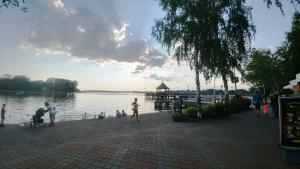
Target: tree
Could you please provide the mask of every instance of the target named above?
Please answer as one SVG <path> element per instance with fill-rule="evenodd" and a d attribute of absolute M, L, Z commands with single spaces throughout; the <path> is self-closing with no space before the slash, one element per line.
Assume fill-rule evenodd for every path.
<path fill-rule="evenodd" d="M 78 91 L 77 86 L 78 85 L 77 81 L 73 81 L 65 79 L 55 78 L 48 78 L 45 85 L 48 91 L 55 92 L 73 92 Z"/>
<path fill-rule="evenodd" d="M 241 70 L 241 66 L 246 57 L 247 47 L 250 43 L 254 30 L 254 26 L 250 23 L 251 9 L 245 5 L 245 0 L 227 1 L 223 0 L 217 1 L 205 0 L 191 1 L 169 0 L 159 0 L 160 4 L 166 13 L 166 16 L 160 20 L 156 21 L 153 31 L 153 34 L 156 39 L 170 50 L 170 48 L 174 49 L 174 53 L 178 60 L 183 59 L 189 60 L 195 71 L 196 79 L 197 91 L 200 91 L 199 78 L 199 72 L 202 71 L 207 80 L 216 75 L 222 77 L 224 84 L 225 93 L 226 97 L 225 102 L 228 103 L 229 98 L 227 77 L 233 78 L 235 69 Z M 198 100 L 200 97 L 199 93 Z"/>
<path fill-rule="evenodd" d="M 275 6 L 277 6 L 281 11 L 283 15 L 284 13 L 283 6 L 282 2 L 284 1 L 282 0 L 264 0 L 262 1 L 266 3 L 268 8 L 269 8 L 275 4 Z M 300 0 L 289 0 L 290 3 L 295 4 L 300 4 Z"/>
<path fill-rule="evenodd" d="M 195 78 L 197 93 L 197 100 L 198 110 L 200 111 L 201 102 L 200 85 L 200 81 L 199 76 L 201 68 L 201 64 L 205 59 L 203 58 L 207 58 L 211 55 L 205 53 L 210 51 L 208 48 L 202 49 L 204 45 L 205 46 L 209 47 L 208 42 L 212 42 L 214 41 L 205 40 L 203 39 L 207 39 L 207 32 L 211 31 L 208 25 L 212 24 L 216 24 L 215 21 L 217 18 L 215 10 L 209 10 L 209 1 L 192 1 L 170 0 L 159 0 L 160 5 L 165 12 L 166 12 L 166 16 L 159 20 L 156 20 L 155 26 L 153 28 L 152 34 L 163 46 L 167 47 L 170 53 L 170 49 L 174 49 L 174 55 L 177 59 L 179 64 L 179 60 L 185 60 L 189 61 L 191 67 L 195 72 Z M 199 30 L 204 30 L 200 32 Z"/>
<path fill-rule="evenodd" d="M 281 61 L 274 55 L 268 50 L 253 50 L 250 61 L 247 66 L 246 68 L 246 72 L 245 79 L 250 82 L 254 85 L 254 87 L 263 89 L 263 91 L 265 95 L 270 91 L 278 91 L 284 83 L 284 79 L 282 78 Z"/>
<path fill-rule="evenodd" d="M 237 0 L 235 1 L 211 1 L 216 8 L 218 19 L 215 25 L 210 25 L 212 30 L 218 30 L 214 32 L 210 32 L 210 36 L 214 43 L 210 44 L 212 53 L 211 52 L 210 58 L 203 62 L 203 69 L 204 75 L 207 80 L 215 76 L 221 76 L 224 84 L 225 98 L 225 104 L 227 105 L 229 101 L 228 77 L 232 80 L 236 80 L 235 73 L 236 70 L 242 72 L 242 67 L 243 63 L 247 60 L 247 52 L 250 47 L 252 37 L 253 38 L 255 31 L 255 27 L 251 21 L 251 10 L 252 8 L 245 5 L 245 0 Z"/>
<path fill-rule="evenodd" d="M 300 37 L 300 13 L 296 12 L 293 18 L 291 31 L 287 33 L 286 40 L 277 50 L 273 55 L 270 51 L 262 50 L 255 50 L 252 52 L 251 59 L 247 66 L 245 79 L 250 82 L 256 87 L 261 88 L 265 91 L 280 91 L 284 85 L 288 84 L 290 80 L 294 79 L 296 74 L 300 72 Z"/>
<path fill-rule="evenodd" d="M 293 18 L 291 31 L 287 33 L 286 41 L 283 46 L 280 57 L 284 60 L 285 64 L 284 68 L 284 72 L 286 72 L 286 76 L 291 79 L 294 78 L 295 74 L 300 73 L 300 26 L 300 13 L 298 12 L 296 12 Z"/>

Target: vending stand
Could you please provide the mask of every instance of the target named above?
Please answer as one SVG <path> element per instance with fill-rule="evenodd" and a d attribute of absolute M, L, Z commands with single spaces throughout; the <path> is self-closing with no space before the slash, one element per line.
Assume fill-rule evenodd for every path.
<path fill-rule="evenodd" d="M 280 145 L 285 151 L 285 158 L 288 162 L 295 163 L 299 163 L 300 165 L 300 97 L 280 97 L 279 100 L 279 114 L 280 120 L 279 118 L 280 140 Z"/>

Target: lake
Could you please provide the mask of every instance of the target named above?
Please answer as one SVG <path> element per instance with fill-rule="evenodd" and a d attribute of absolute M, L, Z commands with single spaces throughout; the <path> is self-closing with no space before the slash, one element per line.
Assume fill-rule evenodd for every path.
<path fill-rule="evenodd" d="M 94 118 L 103 111 L 106 112 L 106 117 L 111 116 L 115 116 L 116 110 L 125 110 L 126 113 L 130 115 L 132 114 L 132 108 L 131 103 L 133 102 L 134 98 L 138 98 L 138 102 L 141 106 L 139 108 L 139 114 L 151 113 L 155 112 L 154 107 L 154 101 L 146 98 L 143 93 L 135 93 L 101 92 L 80 92 L 82 93 L 67 94 L 63 93 L 59 94 L 48 94 L 36 93 L 26 94 L 6 93 L 0 93 L 0 101 L 1 107 L 3 103 L 5 103 L 7 112 L 5 122 L 9 124 L 18 124 L 31 121 L 30 120 L 35 113 L 38 108 L 43 107 L 44 109 L 44 102 L 48 101 L 56 107 L 57 114 L 56 115 L 56 121 L 63 121 L 80 120 L 84 118 L 84 114 L 87 113 L 87 118 Z M 44 117 L 45 121 L 49 121 L 49 115 L 47 113 Z"/>

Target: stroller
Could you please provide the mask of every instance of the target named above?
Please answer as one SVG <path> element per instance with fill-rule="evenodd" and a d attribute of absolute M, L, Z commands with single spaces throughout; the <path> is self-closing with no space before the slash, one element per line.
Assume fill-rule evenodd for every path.
<path fill-rule="evenodd" d="M 38 127 L 43 126 L 45 125 L 44 120 L 42 117 L 45 115 L 44 109 L 43 108 L 39 108 L 35 113 L 35 115 L 33 115 L 31 120 L 30 123 L 30 127 Z"/>

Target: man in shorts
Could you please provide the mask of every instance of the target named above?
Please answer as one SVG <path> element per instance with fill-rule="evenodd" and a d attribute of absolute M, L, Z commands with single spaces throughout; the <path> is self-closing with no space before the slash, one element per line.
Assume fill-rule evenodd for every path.
<path fill-rule="evenodd" d="M 261 96 L 258 91 L 255 91 L 253 95 L 253 105 L 255 106 L 256 112 L 256 116 L 259 117 L 259 113 L 261 105 Z"/>
<path fill-rule="evenodd" d="M 132 102 L 133 109 L 132 109 L 133 111 L 133 115 L 131 117 L 132 119 L 135 115 L 138 122 L 139 121 L 138 116 L 138 106 L 139 106 L 137 102 L 137 98 L 135 98 L 133 104 Z"/>

